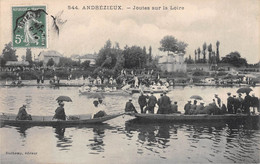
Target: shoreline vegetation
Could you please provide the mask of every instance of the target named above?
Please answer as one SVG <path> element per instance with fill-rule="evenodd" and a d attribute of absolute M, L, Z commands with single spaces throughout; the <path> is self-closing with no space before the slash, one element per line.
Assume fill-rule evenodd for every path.
<path fill-rule="evenodd" d="M 44 80 L 52 80 L 56 76 L 61 80 L 67 80 L 70 76 L 70 80 L 81 79 L 85 79 L 89 77 L 96 78 L 100 75 L 94 74 L 95 67 L 90 67 L 84 71 L 79 69 L 73 70 L 58 68 L 53 69 L 47 68 L 49 69 L 30 70 L 26 70 L 17 72 L 12 72 L 4 71 L 0 72 L 0 81 L 12 81 L 21 79 L 22 80 L 36 80 L 43 76 Z M 167 72 L 157 71 L 150 75 L 141 70 L 138 70 L 136 75 L 140 79 L 150 77 L 148 78 L 155 79 L 159 78 L 162 79 L 166 79 L 173 80 L 177 83 L 190 83 L 192 78 L 192 83 L 201 83 L 203 79 L 209 78 L 222 79 L 224 78 L 228 80 L 234 80 L 235 78 L 242 77 L 241 75 L 232 75 L 228 72 L 224 71 L 217 71 L 219 72 L 212 71 L 208 72 L 206 71 L 198 70 L 190 71 L 185 73 L 181 72 Z M 252 76 L 253 75 L 255 76 L 254 81 L 256 83 L 260 83 L 260 72 L 244 72 L 244 75 Z M 111 73 L 102 74 L 105 79 L 106 78 L 112 77 L 116 79 L 120 78 L 121 75 L 115 76 Z M 134 75 L 130 73 L 126 75 L 131 82 L 135 75 Z"/>

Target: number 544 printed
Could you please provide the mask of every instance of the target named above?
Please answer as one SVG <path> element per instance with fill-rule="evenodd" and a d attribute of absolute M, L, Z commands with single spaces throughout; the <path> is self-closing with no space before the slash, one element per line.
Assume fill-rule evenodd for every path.
<path fill-rule="evenodd" d="M 47 13 L 46 10 L 46 6 L 23 6 L 21 7 L 12 7 L 12 26 L 13 47 L 20 47 L 22 48 L 27 47 L 31 47 L 46 48 L 47 41 L 46 36 L 47 36 L 46 31 L 46 17 Z"/>

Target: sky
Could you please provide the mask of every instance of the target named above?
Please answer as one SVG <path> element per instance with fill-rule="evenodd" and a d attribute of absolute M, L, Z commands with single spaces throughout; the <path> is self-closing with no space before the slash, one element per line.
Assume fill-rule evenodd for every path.
<path fill-rule="evenodd" d="M 164 55 L 165 53 L 159 51 L 160 41 L 165 35 L 171 35 L 179 40 L 188 43 L 186 54 L 187 58 L 190 54 L 194 59 L 194 50 L 199 47 L 202 48 L 203 43 L 212 44 L 215 51 L 216 47 L 216 41 L 220 41 L 220 58 L 231 52 L 238 51 L 244 59 L 245 57 L 249 63 L 257 63 L 260 59 L 260 34 L 259 32 L 260 0 L 170 0 L 131 0 L 127 1 L 109 0 L 80 0 L 67 1 L 37 0 L 39 1 L 27 0 L 20 1 L 12 0 L 0 0 L 0 50 L 2 51 L 5 44 L 11 41 L 12 35 L 12 21 L 11 6 L 46 5 L 48 14 L 47 18 L 48 26 L 48 49 L 32 48 L 32 52 L 37 56 L 40 51 L 51 50 L 55 50 L 68 57 L 74 54 L 84 55 L 90 53 L 98 52 L 109 38 L 113 43 L 118 42 L 122 49 L 126 45 L 131 46 L 136 45 L 141 47 L 146 46 L 147 50 L 151 45 L 153 55 Z M 55 35 L 52 25 L 52 19 L 50 15 L 57 15 L 60 11 L 64 11 L 60 18 L 67 21 L 64 25 L 60 26 L 60 36 Z M 102 10 L 82 10 L 81 7 L 90 5 L 115 5 L 122 6 L 123 10 L 116 10 L 112 11 Z M 25 49 L 18 48 L 17 53 L 20 57 L 25 54 Z M 184 10 L 170 10 L 170 6 L 175 6 L 184 7 Z M 145 7 L 150 7 L 150 10 L 133 10 L 134 5 L 140 8 Z M 79 10 L 68 10 L 69 5 L 78 6 Z M 153 7 L 161 7 L 161 10 L 151 10 Z M 162 10 L 163 5 L 169 8 L 167 10 Z"/>

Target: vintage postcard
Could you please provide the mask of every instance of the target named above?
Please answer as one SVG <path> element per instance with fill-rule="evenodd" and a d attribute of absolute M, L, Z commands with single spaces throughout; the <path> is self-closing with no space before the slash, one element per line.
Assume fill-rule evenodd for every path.
<path fill-rule="evenodd" d="M 260 163 L 260 10 L 260 0 L 254 0 L 103 0 L 0 0 L 0 163 L 41 163 L 45 164 L 88 163 L 122 164 L 191 163 Z"/>

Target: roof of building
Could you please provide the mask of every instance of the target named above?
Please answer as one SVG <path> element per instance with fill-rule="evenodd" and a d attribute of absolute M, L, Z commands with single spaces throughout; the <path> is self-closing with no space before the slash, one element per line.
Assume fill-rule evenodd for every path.
<path fill-rule="evenodd" d="M 43 51 L 39 53 L 39 56 L 42 55 L 46 57 L 62 57 L 62 56 L 59 52 L 52 50 L 48 50 L 50 51 Z"/>
<path fill-rule="evenodd" d="M 6 66 L 29 66 L 29 62 L 27 61 L 7 61 L 6 64 Z"/>
<path fill-rule="evenodd" d="M 79 56 L 81 55 L 73 55 L 70 57 L 77 59 L 96 59 L 97 57 L 97 55 L 93 54 L 87 54 L 83 55 Z"/>

